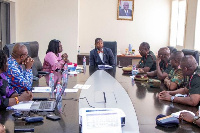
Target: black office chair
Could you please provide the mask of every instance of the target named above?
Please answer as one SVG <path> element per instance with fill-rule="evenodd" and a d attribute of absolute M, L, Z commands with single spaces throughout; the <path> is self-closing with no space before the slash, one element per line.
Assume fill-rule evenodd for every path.
<path fill-rule="evenodd" d="M 115 65 L 117 65 L 117 42 L 115 41 L 112 42 L 108 41 L 104 41 L 103 43 L 104 47 L 109 48 L 112 50 L 114 57 L 115 61 Z"/>
<path fill-rule="evenodd" d="M 172 54 L 172 53 L 177 51 L 177 49 L 171 46 L 167 46 L 170 50 L 170 54 Z"/>
<path fill-rule="evenodd" d="M 182 51 L 184 54 L 185 55 L 192 55 L 196 60 L 199 66 L 199 52 L 194 50 L 187 49 L 183 49 Z"/>

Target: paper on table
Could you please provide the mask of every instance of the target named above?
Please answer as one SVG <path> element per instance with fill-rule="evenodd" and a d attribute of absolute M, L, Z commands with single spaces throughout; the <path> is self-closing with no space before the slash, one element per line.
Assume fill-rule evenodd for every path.
<path fill-rule="evenodd" d="M 20 103 L 11 107 L 15 110 L 28 111 L 30 110 L 31 106 L 32 105 L 34 101 L 29 101 L 25 102 L 18 102 Z"/>
<path fill-rule="evenodd" d="M 65 89 L 64 93 L 65 92 L 77 92 L 79 90 L 77 89 Z M 53 91 L 56 92 L 56 90 Z"/>
<path fill-rule="evenodd" d="M 192 112 L 187 110 L 184 110 L 170 114 L 174 117 L 179 118 L 180 113 L 183 112 L 188 112 L 195 116 L 196 115 Z"/>
<path fill-rule="evenodd" d="M 112 66 L 108 65 L 98 65 L 98 68 L 101 69 L 109 69 L 114 68 Z"/>
<path fill-rule="evenodd" d="M 79 73 L 75 71 L 72 71 L 68 72 L 68 74 L 77 74 Z"/>
<path fill-rule="evenodd" d="M 31 91 L 34 92 L 51 92 L 51 88 L 49 87 L 33 87 L 35 88 Z"/>
<path fill-rule="evenodd" d="M 79 89 L 90 89 L 88 88 L 92 85 L 87 85 L 77 84 L 72 88 Z"/>

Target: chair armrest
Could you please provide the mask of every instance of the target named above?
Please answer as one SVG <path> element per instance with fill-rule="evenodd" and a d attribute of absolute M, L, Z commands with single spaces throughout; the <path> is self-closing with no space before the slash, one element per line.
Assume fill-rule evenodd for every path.
<path fill-rule="evenodd" d="M 40 75 L 44 75 L 49 74 L 49 72 L 43 71 L 38 71 L 39 76 Z"/>

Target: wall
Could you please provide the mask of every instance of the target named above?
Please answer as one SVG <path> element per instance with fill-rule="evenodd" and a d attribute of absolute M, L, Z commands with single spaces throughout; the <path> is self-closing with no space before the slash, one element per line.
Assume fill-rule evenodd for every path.
<path fill-rule="evenodd" d="M 138 48 L 141 42 L 146 41 L 151 45 L 151 50 L 156 53 L 160 47 L 167 46 L 169 42 L 169 29 L 171 2 L 170 0 L 135 0 L 135 4 L 133 21 L 117 20 L 117 4 L 118 0 L 97 0 L 93 1 L 89 0 L 80 0 L 79 23 L 79 44 L 81 48 L 81 53 L 88 53 L 94 46 L 94 42 L 95 38 L 100 37 L 106 41 L 117 41 L 118 45 L 118 51 L 120 50 L 123 54 L 128 46 L 128 44 L 132 44 L 138 54 Z"/>
<path fill-rule="evenodd" d="M 39 53 L 40 58 L 42 63 L 48 46 L 48 44 L 51 39 L 57 39 L 61 40 L 63 47 L 64 51 L 62 52 L 67 52 L 69 56 L 70 61 L 76 62 L 77 47 L 78 27 L 78 0 L 16 0 L 16 40 L 17 42 L 32 41 L 38 41 L 40 46 Z"/>

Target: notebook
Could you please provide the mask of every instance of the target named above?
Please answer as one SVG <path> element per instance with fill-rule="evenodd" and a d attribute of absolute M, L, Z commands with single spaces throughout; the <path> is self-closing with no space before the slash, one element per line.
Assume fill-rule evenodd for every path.
<path fill-rule="evenodd" d="M 62 87 L 62 89 L 59 95 L 57 100 L 55 101 L 37 101 L 33 102 L 33 104 L 31 106 L 30 110 L 33 111 L 50 111 L 48 112 L 54 111 L 57 106 L 58 102 L 59 104 L 60 99 L 62 96 L 65 90 L 66 86 Z"/>

